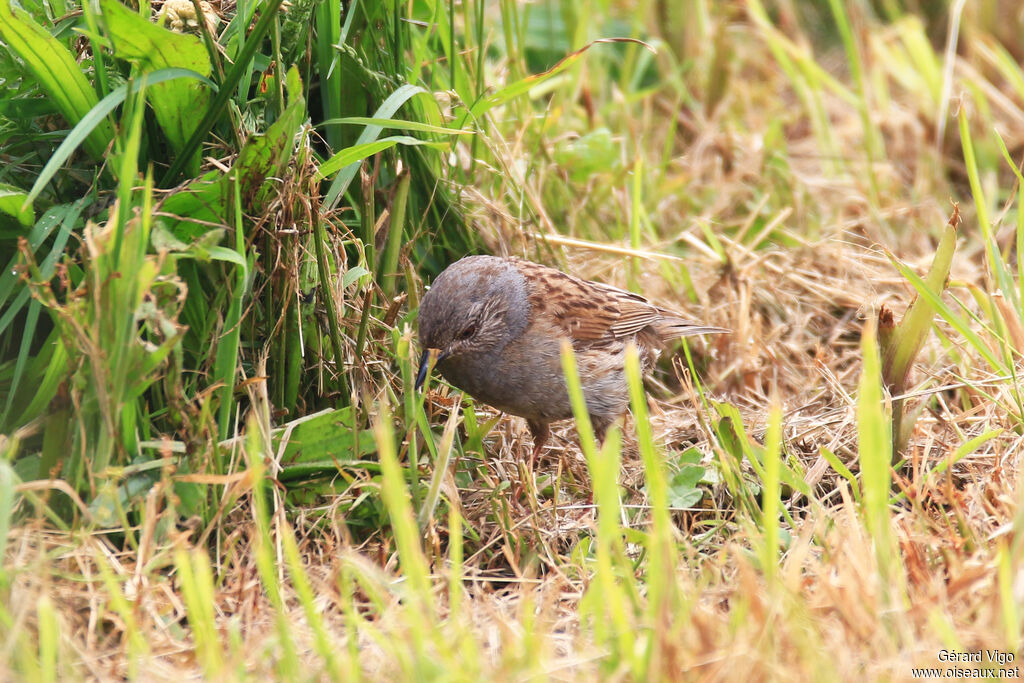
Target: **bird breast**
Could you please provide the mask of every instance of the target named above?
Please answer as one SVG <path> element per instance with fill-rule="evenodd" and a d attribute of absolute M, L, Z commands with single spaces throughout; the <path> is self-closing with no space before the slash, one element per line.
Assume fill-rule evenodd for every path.
<path fill-rule="evenodd" d="M 559 339 L 564 336 L 562 330 L 553 324 L 535 319 L 522 334 L 498 351 L 464 354 L 446 359 L 439 364 L 440 371 L 446 379 L 478 400 L 502 411 L 530 419 L 545 421 L 563 420 L 572 417 L 572 410 L 562 370 Z M 624 372 L 624 343 L 619 343 L 618 348 L 580 349 L 577 353 L 577 363 L 588 411 L 591 415 L 616 417 L 624 412 L 628 401 Z"/>

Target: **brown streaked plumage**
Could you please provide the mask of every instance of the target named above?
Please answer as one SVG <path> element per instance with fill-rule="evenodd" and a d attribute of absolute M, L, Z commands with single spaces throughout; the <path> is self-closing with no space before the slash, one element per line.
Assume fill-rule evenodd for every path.
<path fill-rule="evenodd" d="M 671 339 L 699 334 L 722 333 L 729 330 L 695 324 L 636 295 L 616 288 L 574 277 L 552 268 L 523 260 L 488 256 L 468 256 L 446 268 L 420 302 L 419 332 L 423 353 L 416 387 L 424 382 L 432 349 L 436 349 L 438 370 L 450 383 L 495 408 L 525 418 L 535 441 L 531 461 L 540 452 L 549 435 L 549 423 L 573 417 L 561 367 L 560 340 L 568 338 L 574 349 L 588 412 L 599 439 L 616 419 L 626 412 L 629 400 L 624 368 L 626 346 L 632 341 L 639 349 L 644 372 L 649 371 L 662 347 Z"/>

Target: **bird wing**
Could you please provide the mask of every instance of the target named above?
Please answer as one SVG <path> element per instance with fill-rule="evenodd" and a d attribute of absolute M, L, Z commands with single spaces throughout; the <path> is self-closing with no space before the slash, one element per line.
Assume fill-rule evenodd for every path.
<path fill-rule="evenodd" d="M 616 337 L 623 337 L 643 333 L 650 338 L 653 329 L 653 337 L 658 340 L 656 345 L 672 339 L 703 334 L 730 333 L 729 329 L 704 325 L 687 320 L 675 312 L 656 306 L 641 296 L 612 286 L 594 282 L 585 283 L 605 292 L 608 297 L 614 301 L 619 310 L 619 319 L 609 327 L 609 331 Z"/>
<path fill-rule="evenodd" d="M 611 286 L 580 279 L 542 265 L 520 260 L 515 262 L 529 284 L 529 299 L 534 315 L 544 315 L 564 330 L 567 336 L 577 349 L 638 334 L 647 327 L 654 327 L 658 336 L 662 336 L 662 329 L 683 328 L 687 323 L 680 318 L 649 303 L 644 297 Z M 668 336 L 682 336 L 682 333 L 668 332 Z"/>

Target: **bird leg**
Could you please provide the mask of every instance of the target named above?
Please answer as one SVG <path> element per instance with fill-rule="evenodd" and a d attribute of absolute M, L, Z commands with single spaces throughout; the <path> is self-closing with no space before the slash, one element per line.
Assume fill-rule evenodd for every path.
<path fill-rule="evenodd" d="M 547 441 L 550 435 L 549 423 L 528 419 L 527 424 L 530 430 L 533 440 L 533 449 L 529 461 L 529 471 L 533 471 L 535 460 L 539 455 Z"/>
<path fill-rule="evenodd" d="M 591 414 L 590 416 L 595 438 L 599 447 L 603 447 L 608 430 L 615 420 L 604 416 L 595 415 Z"/>

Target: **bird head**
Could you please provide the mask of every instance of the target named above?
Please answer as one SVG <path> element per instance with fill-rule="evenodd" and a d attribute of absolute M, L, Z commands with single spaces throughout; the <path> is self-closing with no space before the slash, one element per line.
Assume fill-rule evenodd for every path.
<path fill-rule="evenodd" d="M 521 334 L 526 326 L 529 307 L 524 278 L 510 262 L 502 258 L 487 256 L 470 256 L 460 260 L 441 273 L 422 299 L 418 313 L 419 339 L 423 349 L 416 385 L 420 388 L 429 372 L 431 355 L 443 371 L 446 364 L 455 363 L 469 355 L 493 353 L 501 350 L 508 342 Z"/>

